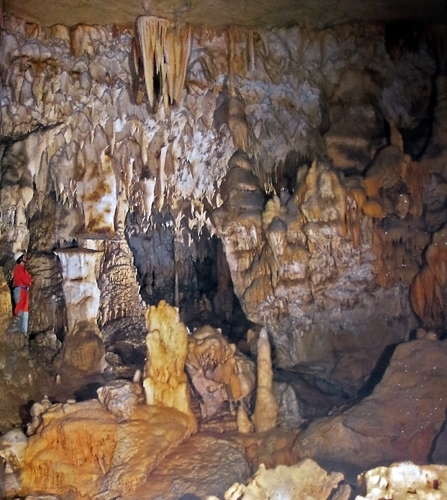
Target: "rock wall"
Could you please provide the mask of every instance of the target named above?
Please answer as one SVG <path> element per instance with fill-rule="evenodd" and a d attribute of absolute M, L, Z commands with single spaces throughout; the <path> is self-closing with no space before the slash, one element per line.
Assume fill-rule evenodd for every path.
<path fill-rule="evenodd" d="M 105 244 L 101 278 L 97 278 L 101 301 L 96 318 L 110 352 L 126 359 L 129 341 L 118 338 L 122 348 L 112 346 L 115 333 L 131 323 L 140 348 L 144 337 L 134 269 L 126 242 L 138 257 L 139 280 L 148 293 L 151 278 L 157 277 L 177 302 L 182 281 L 195 276 L 200 235 L 220 236 L 236 293 L 249 320 L 269 327 L 278 366 L 301 370 L 318 380 L 329 381 L 347 393 L 355 392 L 363 383 L 386 346 L 406 339 L 414 324 L 407 290 L 422 263 L 421 253 L 430 239 L 421 216 L 428 202 L 420 182 L 426 173 L 407 153 L 424 152 L 412 138 L 431 117 L 432 80 L 439 62 L 422 39 L 418 47 L 406 48 L 404 39 L 391 43 L 382 24 L 348 25 L 319 31 L 297 28 L 266 30 L 197 26 L 181 35 L 181 43 L 190 43 L 190 51 L 169 36 L 172 25 L 156 21 L 160 36 L 141 22 L 138 39 L 132 29 L 116 26 L 43 27 L 6 16 L 0 62 L 4 77 L 0 110 L 2 145 L 0 244 L 4 252 L 31 251 L 63 252 L 93 239 Z M 145 244 L 158 233 L 167 239 L 169 270 L 144 263 Z M 436 186 L 440 208 L 433 207 L 429 231 L 439 231 L 445 190 Z M 426 181 L 445 186 L 443 166 Z M 173 50 L 178 58 L 175 72 L 168 63 Z M 152 53 L 160 75 L 146 64 Z M 122 264 L 127 271 L 125 283 L 118 278 Z M 199 292 L 198 284 L 183 293 Z"/>

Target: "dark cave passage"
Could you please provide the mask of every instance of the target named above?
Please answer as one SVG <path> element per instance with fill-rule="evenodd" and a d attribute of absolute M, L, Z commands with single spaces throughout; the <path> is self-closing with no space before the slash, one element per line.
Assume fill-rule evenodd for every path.
<path fill-rule="evenodd" d="M 162 300 L 179 307 L 181 318 L 191 331 L 206 324 L 222 329 L 223 334 L 232 342 L 237 342 L 243 339 L 246 331 L 252 324 L 246 317 L 234 292 L 230 272 L 220 240 L 215 236 L 210 236 L 206 228 L 200 235 L 194 234 L 190 241 L 190 245 L 176 239 L 171 216 L 156 214 L 154 218 L 154 228 L 149 232 L 129 235 L 128 240 L 137 270 L 141 296 L 146 304 L 153 305 Z"/>

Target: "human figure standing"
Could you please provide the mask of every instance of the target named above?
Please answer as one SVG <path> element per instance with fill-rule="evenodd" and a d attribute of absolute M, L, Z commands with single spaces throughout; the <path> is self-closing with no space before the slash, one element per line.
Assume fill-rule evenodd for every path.
<path fill-rule="evenodd" d="M 31 276 L 25 267 L 26 261 L 26 256 L 22 255 L 17 259 L 16 264 L 13 270 L 13 293 L 15 305 L 14 314 L 19 317 L 19 327 L 22 334 L 27 334 L 28 330 L 29 302 L 29 291 L 32 281 Z"/>

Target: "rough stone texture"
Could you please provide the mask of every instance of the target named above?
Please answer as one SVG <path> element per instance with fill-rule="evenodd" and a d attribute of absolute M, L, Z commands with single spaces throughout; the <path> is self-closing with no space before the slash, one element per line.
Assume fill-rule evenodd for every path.
<path fill-rule="evenodd" d="M 172 107 L 156 99 L 150 105 L 144 89 L 157 81 L 144 81 L 140 48 L 129 26 L 39 26 L 4 15 L 0 61 L 3 78 L 0 127 L 2 157 L 0 243 L 6 254 L 30 249 L 32 254 L 56 251 L 61 257 L 96 240 L 104 257 L 100 279 L 79 281 L 77 291 L 88 284 L 90 302 L 67 301 L 68 330 L 73 324 L 70 306 L 101 325 L 111 368 L 123 375 L 123 362 L 141 366 L 144 353 L 136 348 L 144 328 L 139 321 L 135 273 L 123 236 L 138 258 L 139 281 L 145 291 L 158 287 L 171 293 L 175 305 L 189 306 L 179 299 L 192 289 L 196 305 L 213 312 L 197 272 L 191 272 L 203 247 L 197 243 L 202 236 L 220 234 L 236 292 L 249 319 L 269 327 L 277 365 L 301 372 L 313 383 L 329 386 L 343 396 L 356 394 L 386 347 L 407 338 L 414 324 L 408 299 L 408 288 L 423 261 L 422 253 L 431 236 L 425 231 L 439 231 L 443 224 L 445 171 L 445 76 L 437 76 L 433 132 L 426 152 L 433 107 L 432 83 L 437 72 L 445 73 L 445 36 L 409 39 L 406 34 L 377 24 L 353 24 L 318 30 L 300 28 L 260 29 L 193 27 L 189 60 L 179 61 L 186 70 L 185 85 Z M 177 86 L 182 72 L 170 67 L 157 82 Z M 162 252 L 156 267 L 143 262 Z M 197 282 L 182 290 L 181 281 Z M 228 303 L 228 292 L 216 298 Z M 120 268 L 129 275 L 120 282 Z M 228 317 L 232 308 L 221 308 Z M 122 333 L 130 324 L 131 334 Z"/>
<path fill-rule="evenodd" d="M 130 500 L 144 499 L 161 500 L 176 500 L 186 494 L 194 494 L 204 499 L 207 495 L 213 495 L 222 496 L 226 490 L 235 480 L 243 482 L 247 480 L 250 474 L 250 469 L 241 446 L 222 437 L 217 437 L 211 434 L 201 434 L 193 436 L 187 441 L 180 445 L 174 452 L 167 456 L 161 465 L 154 470 L 148 482 L 127 499 Z"/>
<path fill-rule="evenodd" d="M 359 388 L 374 366 L 385 346 L 405 339 L 414 324 L 406 290 L 398 281 L 385 288 L 377 286 L 371 223 L 360 211 L 360 205 L 353 214 L 348 211 L 349 203 L 355 203 L 355 194 L 344 185 L 338 175 L 326 166 L 315 162 L 308 170 L 305 166 L 298 175 L 293 195 L 283 199 L 273 196 L 264 207 L 262 190 L 256 178 L 245 173 L 249 165 L 242 157 L 236 157 L 223 187 L 224 205 L 214 213 L 214 219 L 223 240 L 236 291 L 249 318 L 255 322 L 269 325 L 276 352 L 276 362 L 282 367 L 299 368 L 308 373 L 335 381 L 348 393 Z"/>
<path fill-rule="evenodd" d="M 244 446 L 247 458 L 251 466 L 252 470 L 256 470 L 262 463 L 269 469 L 276 467 L 278 465 L 291 465 L 295 464 L 300 460 L 301 456 L 294 446 L 298 433 L 297 431 L 290 431 L 277 428 L 263 433 L 249 433 L 236 435 L 234 438 Z"/>
<path fill-rule="evenodd" d="M 305 422 L 302 413 L 301 406 L 293 388 L 291 385 L 283 382 L 273 382 L 273 390 L 278 406 L 278 426 L 284 428 L 293 429 L 297 429 Z"/>
<path fill-rule="evenodd" d="M 6 328 L 12 317 L 12 301 L 11 292 L 5 277 L 4 269 L 0 267 L 0 326 L 0 334 L 2 338 L 6 332 Z"/>
<path fill-rule="evenodd" d="M 278 495 L 291 500 L 297 500 L 300 498 L 309 498 L 321 500 L 326 500 L 331 496 L 331 492 L 337 489 L 338 483 L 343 480 L 343 474 L 339 473 L 331 473 L 329 474 L 314 461 L 308 459 L 291 466 L 278 466 L 274 469 L 267 469 L 261 465 L 247 486 L 237 483 L 227 490 L 224 496 L 225 500 L 249 500 L 255 498 L 273 498 Z"/>
<path fill-rule="evenodd" d="M 30 308 L 31 312 L 29 330 L 35 344 L 46 358 L 50 361 L 59 351 L 66 332 L 67 323 L 62 272 L 59 260 L 53 253 L 45 253 L 34 253 L 27 263 L 27 267 L 32 276 L 33 280 L 30 296 Z"/>
<path fill-rule="evenodd" d="M 98 286 L 100 290 L 100 302 L 98 322 L 102 331 L 106 352 L 106 361 L 108 352 L 116 355 L 118 358 L 109 363 L 112 367 L 112 371 L 118 375 L 130 375 L 137 369 L 143 369 L 146 352 L 145 338 L 147 334 L 147 330 L 144 317 L 144 309 L 140 293 L 132 254 L 125 238 L 114 240 L 105 240 L 100 242 L 104 250 L 104 256 L 101 263 L 98 280 Z"/>
<path fill-rule="evenodd" d="M 19 492 L 20 476 L 20 470 L 23 464 L 24 455 L 27 444 L 27 439 L 23 432 L 19 429 L 14 429 L 0 437 L 0 459 L 2 460 L 1 469 L 4 468 L 0 484 L 0 492 L 2 498 L 11 497 Z"/>
<path fill-rule="evenodd" d="M 224 404 L 229 401 L 231 408 L 235 402 L 248 398 L 255 388 L 255 372 L 253 363 L 241 353 L 236 351 L 236 346 L 228 342 L 221 332 L 206 324 L 197 330 L 188 339 L 188 355 L 186 361 L 186 369 L 191 379 L 192 384 L 200 396 L 201 414 L 203 418 L 210 418 L 215 416 L 222 408 Z"/>
<path fill-rule="evenodd" d="M 43 424 L 38 433 L 31 437 L 25 452 L 24 465 L 21 476 L 22 482 L 21 494 L 35 494 L 39 492 L 64 496 L 70 494 L 77 499 L 88 497 L 92 498 L 97 494 L 103 495 L 97 498 L 110 498 L 117 495 L 129 494 L 141 484 L 150 472 L 172 449 L 192 433 L 192 422 L 189 417 L 175 410 L 142 405 L 135 409 L 131 420 L 120 424 L 115 416 L 103 408 L 98 401 L 92 400 L 81 403 L 54 405 L 44 416 Z"/>
<path fill-rule="evenodd" d="M 153 0 L 149 3 L 129 0 L 124 3 L 120 0 L 109 2 L 101 1 L 93 6 L 87 4 L 82 6 L 72 0 L 66 0 L 61 4 L 42 3 L 38 8 L 31 0 L 25 0 L 19 4 L 11 0 L 7 0 L 4 7 L 6 11 L 34 22 L 38 21 L 43 24 L 52 25 L 62 23 L 72 25 L 80 23 L 98 24 L 121 23 L 133 23 L 137 16 L 149 14 L 176 20 L 180 17 L 188 22 L 211 24 L 264 25 L 289 25 L 294 22 L 309 25 L 323 26 L 361 20 L 376 21 L 394 21 L 402 18 L 419 20 L 426 19 L 440 22 L 446 16 L 443 2 L 436 0 L 431 0 L 422 7 L 416 0 L 406 1 L 393 0 L 385 4 L 374 2 L 359 4 L 350 0 L 344 0 L 335 4 L 328 0 L 321 0 L 317 3 L 310 0 L 301 1 L 298 5 L 290 0 L 281 0 L 273 6 L 269 0 L 247 1 L 243 7 L 235 0 L 215 0 L 211 1 L 195 0 L 185 5 L 175 0 Z"/>
<path fill-rule="evenodd" d="M 50 378 L 46 370 L 46 362 L 41 363 L 33 358 L 26 346 L 26 339 L 18 330 L 18 324 L 14 322 L 11 327 L 5 330 L 0 340 L 0 392 L 2 396 L 0 400 L 0 433 L 22 424 L 22 419 L 26 415 L 29 402 L 39 400 L 54 387 L 54 380 Z"/>
<path fill-rule="evenodd" d="M 440 500 L 446 497 L 447 493 L 447 484 L 446 479 L 447 471 L 445 465 L 416 465 L 411 462 L 395 463 L 388 467 L 378 467 L 361 474 L 359 478 L 361 483 L 365 488 L 366 492 L 365 496 L 357 495 L 355 500 L 379 500 L 383 498 L 417 498 L 423 500 Z"/>
<path fill-rule="evenodd" d="M 125 380 L 115 380 L 101 387 L 97 391 L 99 402 L 110 412 L 117 417 L 119 421 L 122 421 L 131 419 L 134 412 L 139 405 L 144 402 L 144 396 L 142 388 L 139 384 L 130 382 Z"/>
<path fill-rule="evenodd" d="M 91 322 L 85 322 L 79 321 L 76 325 L 75 329 L 70 332 L 65 341 L 56 362 L 59 372 L 64 371 L 69 373 L 71 369 L 88 374 L 94 374 L 102 372 L 104 368 L 103 362 L 105 353 L 103 343 L 100 337 L 100 332 L 97 326 Z"/>
<path fill-rule="evenodd" d="M 324 463 L 343 463 L 352 466 L 358 470 L 393 461 L 412 460 L 418 463 L 427 462 L 434 441 L 444 423 L 447 404 L 444 388 L 444 381 L 447 374 L 447 343 L 431 340 L 416 340 L 398 346 L 382 379 L 371 394 L 359 403 L 339 414 L 314 421 L 299 437 L 296 444 L 297 451 Z"/>

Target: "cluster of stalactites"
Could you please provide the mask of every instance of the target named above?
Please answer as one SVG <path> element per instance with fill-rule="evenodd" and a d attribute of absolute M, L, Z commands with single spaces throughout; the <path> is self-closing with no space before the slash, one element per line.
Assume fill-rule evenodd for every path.
<path fill-rule="evenodd" d="M 155 78 L 159 80 L 161 102 L 166 106 L 180 101 L 184 86 L 191 44 L 191 29 L 190 25 L 173 23 L 165 19 L 149 16 L 141 16 L 137 22 L 137 30 L 143 63 L 145 83 L 149 102 L 152 107 L 157 99 L 156 93 Z"/>

